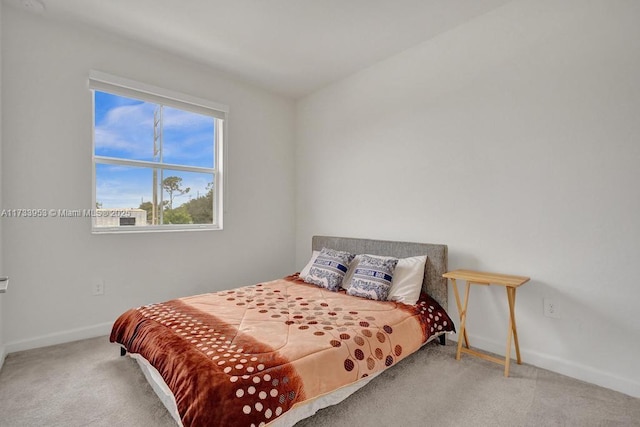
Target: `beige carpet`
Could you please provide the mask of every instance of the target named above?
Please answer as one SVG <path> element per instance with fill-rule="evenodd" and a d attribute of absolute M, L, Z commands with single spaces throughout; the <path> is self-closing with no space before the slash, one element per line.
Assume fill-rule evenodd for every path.
<path fill-rule="evenodd" d="M 609 390 L 526 365 L 512 365 L 511 378 L 503 378 L 501 366 L 472 357 L 464 357 L 458 363 L 454 358 L 455 347 L 433 345 L 427 346 L 381 375 L 364 388 L 340 404 L 320 411 L 315 416 L 299 422 L 296 427 L 371 426 L 589 426 L 640 426 L 640 400 Z M 146 382 L 134 360 L 119 356 L 119 348 L 104 337 L 22 352 L 8 355 L 0 374 L 0 426 L 175 426 L 174 422 Z"/>

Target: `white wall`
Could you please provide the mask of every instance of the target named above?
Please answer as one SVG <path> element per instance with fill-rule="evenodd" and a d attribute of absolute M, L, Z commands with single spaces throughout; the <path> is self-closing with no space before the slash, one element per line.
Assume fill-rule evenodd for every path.
<path fill-rule="evenodd" d="M 637 312 L 640 290 L 637 284 L 637 266 L 640 255 L 640 167 L 640 25 L 640 1 L 516 1 L 300 100 L 297 106 L 297 268 L 308 259 L 310 237 L 315 233 L 449 244 L 449 269 L 468 268 L 531 276 L 532 281 L 519 290 L 516 311 L 523 361 L 640 397 L 640 366 L 634 356 L 640 352 L 640 324 Z M 507 324 L 506 294 L 502 288 L 472 288 L 468 322 L 471 345 L 504 354 Z M 543 297 L 553 298 L 561 309 L 561 319 L 543 317 Z M 452 292 L 448 312 L 457 315 Z"/>
<path fill-rule="evenodd" d="M 226 217 L 224 231 L 113 235 L 91 235 L 89 219 L 4 219 L 5 269 L 11 277 L 11 288 L 4 301 L 5 339 L 8 352 L 107 333 L 115 317 L 130 307 L 181 296 L 241 286 L 290 274 L 294 269 L 294 164 L 293 160 L 294 102 L 242 83 L 209 68 L 83 28 L 55 22 L 6 6 L 2 19 L 4 141 L 3 165 L 4 207 L 9 208 L 91 208 L 91 95 L 87 85 L 89 70 L 94 69 L 229 105 Z M 106 280 L 105 296 L 91 296 L 91 283 L 97 278 Z"/>
<path fill-rule="evenodd" d="M 0 48 L 0 211 L 3 207 L 2 200 L 2 175 L 3 171 L 2 160 L 2 104 L 2 53 Z M 4 330 L 3 307 L 4 296 L 0 296 L 0 370 L 4 362 L 5 354 L 4 336 L 3 332 Z M 3 256 L 2 247 L 3 237 L 2 230 L 3 220 L 0 218 L 0 275 L 3 275 Z M 0 24 L 2 20 L 2 11 L 3 7 L 2 2 L 0 2 Z M 2 33 L 0 30 L 0 46 L 2 46 Z"/>

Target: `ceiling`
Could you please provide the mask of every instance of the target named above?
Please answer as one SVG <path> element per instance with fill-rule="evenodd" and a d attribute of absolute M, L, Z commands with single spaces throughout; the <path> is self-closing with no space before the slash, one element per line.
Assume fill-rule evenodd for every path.
<path fill-rule="evenodd" d="M 298 98 L 462 24 L 511 0 L 186 0 L 5 0 L 10 3 L 57 20 L 79 22 L 207 65 L 232 74 L 238 78 L 290 97 Z M 40 1 L 45 9 L 38 11 Z"/>

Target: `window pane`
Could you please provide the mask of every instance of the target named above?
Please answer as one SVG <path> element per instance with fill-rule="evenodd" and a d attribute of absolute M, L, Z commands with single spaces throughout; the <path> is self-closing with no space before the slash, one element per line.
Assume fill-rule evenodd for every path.
<path fill-rule="evenodd" d="M 212 117 L 164 106 L 163 111 L 163 163 L 214 168 L 214 135 L 215 119 Z"/>
<path fill-rule="evenodd" d="M 149 161 L 154 161 L 154 113 L 157 108 L 156 104 L 97 91 L 95 91 L 95 155 Z"/>
<path fill-rule="evenodd" d="M 128 208 L 139 208 L 140 204 L 146 201 L 150 201 L 152 197 L 152 169 L 146 168 L 101 164 L 96 164 L 96 198 L 97 208 L 123 209 Z"/>
<path fill-rule="evenodd" d="M 213 187 L 214 179 L 213 174 L 166 170 L 155 171 L 158 191 L 156 198 L 156 210 L 153 209 L 153 193 L 154 169 L 150 168 L 96 164 L 96 207 L 101 209 L 95 225 L 99 227 L 131 226 L 170 224 L 213 224 Z M 121 216 L 135 217 L 135 220 L 120 220 Z M 102 217 L 111 217 L 108 220 Z"/>
<path fill-rule="evenodd" d="M 135 167 L 100 164 L 96 164 L 96 203 L 97 213 L 95 219 L 95 227 L 146 226 L 150 217 L 144 207 L 145 201 L 149 206 L 152 195 L 153 174 L 152 169 Z"/>
<path fill-rule="evenodd" d="M 213 188 L 214 178 L 213 174 L 168 170 L 164 170 L 162 180 L 163 198 L 165 205 L 163 212 L 163 224 L 213 224 Z"/>

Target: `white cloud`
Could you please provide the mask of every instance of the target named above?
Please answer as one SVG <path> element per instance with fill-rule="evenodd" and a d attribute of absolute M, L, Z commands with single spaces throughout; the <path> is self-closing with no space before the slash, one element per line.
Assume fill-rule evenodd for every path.
<path fill-rule="evenodd" d="M 153 123 L 154 105 L 147 103 L 134 104 L 115 107 L 108 111 L 102 121 L 95 126 L 95 141 L 97 154 L 119 157 L 125 157 L 151 160 L 153 153 Z"/>

